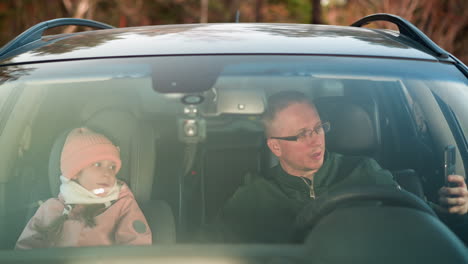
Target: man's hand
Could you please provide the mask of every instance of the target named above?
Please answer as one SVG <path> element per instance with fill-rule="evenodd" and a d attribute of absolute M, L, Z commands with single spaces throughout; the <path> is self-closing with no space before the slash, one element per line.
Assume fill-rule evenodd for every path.
<path fill-rule="evenodd" d="M 443 207 L 447 208 L 447 212 L 453 214 L 458 214 L 463 215 L 468 212 L 468 192 L 464 177 L 457 175 L 448 175 L 448 181 L 457 187 L 443 187 L 439 189 L 439 202 Z"/>

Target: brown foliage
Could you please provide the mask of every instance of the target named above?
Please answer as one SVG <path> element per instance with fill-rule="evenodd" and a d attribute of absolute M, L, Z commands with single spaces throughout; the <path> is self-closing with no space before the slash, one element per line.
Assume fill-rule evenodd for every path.
<path fill-rule="evenodd" d="M 367 15 L 375 13 L 388 13 L 400 16 L 412 23 L 427 35 L 440 46 L 460 59 L 466 64 L 468 61 L 468 17 L 466 13 L 468 10 L 468 1 L 464 0 L 348 0 L 345 5 L 335 6 L 329 9 L 328 23 L 333 24 L 349 25 L 360 18 Z M 385 28 L 398 29 L 393 25 L 387 23 L 375 23 L 376 26 Z"/>

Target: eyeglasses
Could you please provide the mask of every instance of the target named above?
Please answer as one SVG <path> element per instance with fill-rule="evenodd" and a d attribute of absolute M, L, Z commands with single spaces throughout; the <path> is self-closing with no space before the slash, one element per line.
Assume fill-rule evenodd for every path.
<path fill-rule="evenodd" d="M 277 139 L 281 140 L 290 141 L 304 142 L 308 139 L 312 137 L 314 133 L 318 135 L 327 133 L 330 129 L 330 124 L 329 122 L 325 122 L 318 125 L 313 129 L 307 129 L 301 132 L 295 136 L 279 137 L 269 137 L 272 139 Z"/>

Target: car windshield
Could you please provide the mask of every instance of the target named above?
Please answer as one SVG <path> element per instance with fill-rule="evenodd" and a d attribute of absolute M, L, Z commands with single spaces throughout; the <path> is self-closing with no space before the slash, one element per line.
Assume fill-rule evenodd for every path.
<path fill-rule="evenodd" d="M 164 213 L 173 216 L 173 223 L 152 231 L 159 234 L 153 241 L 154 245 L 169 243 L 204 243 L 206 235 L 220 210 L 239 187 L 249 184 L 279 162 L 267 146 L 262 116 L 266 110 L 268 97 L 282 91 L 299 91 L 315 104 L 323 122 L 329 122 L 330 130 L 326 135 L 326 151 L 370 157 L 395 175 L 409 169 L 421 176 L 425 199 L 437 201 L 437 190 L 444 184 L 442 174 L 443 148 L 449 141 L 458 147 L 456 154 L 457 173 L 464 176 L 467 162 L 468 102 L 467 78 L 452 65 L 420 60 L 351 57 L 264 55 L 200 55 L 74 60 L 5 66 L 0 69 L 0 204 L 0 242 L 4 250 L 13 249 L 21 233 L 40 205 L 60 192 L 60 157 L 65 137 L 73 128 L 86 127 L 105 135 L 119 148 L 122 164 L 117 177 L 129 186 L 152 228 L 162 214 L 153 218 L 148 208 L 165 208 Z M 338 119 L 332 114 L 341 109 L 350 115 Z"/>

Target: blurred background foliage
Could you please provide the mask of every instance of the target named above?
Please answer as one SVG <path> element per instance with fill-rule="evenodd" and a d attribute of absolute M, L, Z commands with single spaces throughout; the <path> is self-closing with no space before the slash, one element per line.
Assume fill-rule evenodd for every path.
<path fill-rule="evenodd" d="M 468 63 L 468 0 L 463 0 L 0 0 L 0 45 L 3 45 L 28 28 L 40 22 L 51 19 L 65 17 L 70 17 L 92 19 L 118 27 L 124 27 L 182 23 L 201 23 L 234 22 L 238 10 L 240 22 L 302 23 L 349 25 L 360 18 L 373 13 L 391 13 L 402 17 L 413 23 L 439 45 L 456 56 L 466 64 Z M 84 30 L 73 27 L 66 27 L 49 30 L 51 34 Z M 375 27 L 397 29 L 393 24 L 382 22 L 370 24 L 369 27 Z"/>

